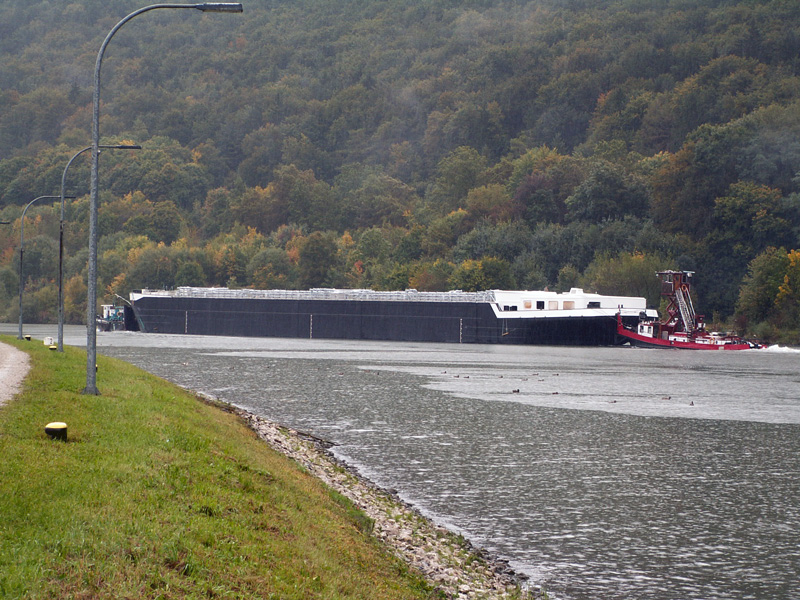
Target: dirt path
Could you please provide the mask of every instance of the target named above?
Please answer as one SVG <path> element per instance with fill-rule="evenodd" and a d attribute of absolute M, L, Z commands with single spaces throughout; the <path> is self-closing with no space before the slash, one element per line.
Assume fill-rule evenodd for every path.
<path fill-rule="evenodd" d="M 4 403 L 18 392 L 21 383 L 30 368 L 28 355 L 7 344 L 0 342 L 0 406 Z"/>

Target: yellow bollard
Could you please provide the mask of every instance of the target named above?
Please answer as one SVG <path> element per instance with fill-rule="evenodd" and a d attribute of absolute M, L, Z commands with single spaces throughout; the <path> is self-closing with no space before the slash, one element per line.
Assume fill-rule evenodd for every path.
<path fill-rule="evenodd" d="M 45 426 L 45 433 L 52 439 L 56 439 L 64 441 L 67 441 L 67 427 L 66 423 L 60 422 L 52 422 Z"/>

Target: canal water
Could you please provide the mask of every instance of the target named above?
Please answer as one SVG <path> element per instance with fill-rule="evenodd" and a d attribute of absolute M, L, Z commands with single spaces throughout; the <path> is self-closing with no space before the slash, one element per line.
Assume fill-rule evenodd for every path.
<path fill-rule="evenodd" d="M 116 333 L 98 335 L 99 352 L 129 361 L 188 388 L 203 391 L 269 418 L 337 443 L 334 452 L 381 486 L 391 488 L 427 515 L 502 557 L 557 599 L 796 599 L 800 592 L 800 352 L 786 348 L 735 352 L 702 352 L 616 348 L 570 348 L 452 345 L 314 340 L 255 339 Z"/>

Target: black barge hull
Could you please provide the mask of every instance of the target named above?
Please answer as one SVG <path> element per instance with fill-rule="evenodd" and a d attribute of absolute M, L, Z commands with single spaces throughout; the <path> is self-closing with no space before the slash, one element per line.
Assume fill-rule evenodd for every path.
<path fill-rule="evenodd" d="M 216 298 L 180 298 L 148 296 L 137 299 L 129 308 L 126 321 L 131 329 L 154 333 L 260 337 L 381 340 L 454 343 L 607 346 L 622 343 L 616 332 L 616 317 L 598 317 L 498 318 L 489 304 L 477 302 L 419 302 Z M 631 325 L 637 321 L 637 317 L 630 317 Z"/>

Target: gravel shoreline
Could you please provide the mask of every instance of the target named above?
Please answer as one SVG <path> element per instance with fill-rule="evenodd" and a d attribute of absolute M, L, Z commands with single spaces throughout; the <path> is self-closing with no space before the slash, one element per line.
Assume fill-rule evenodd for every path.
<path fill-rule="evenodd" d="M 539 591 L 525 588 L 526 578 L 515 573 L 505 561 L 476 548 L 462 537 L 432 522 L 391 492 L 381 488 L 358 474 L 356 470 L 335 458 L 329 450 L 332 444 L 320 439 L 277 424 L 213 397 L 193 392 L 202 400 L 234 413 L 244 420 L 253 431 L 273 448 L 296 461 L 311 474 L 350 500 L 373 521 L 373 535 L 383 542 L 400 558 L 420 573 L 450 600 L 495 600 L 530 599 L 546 597 Z"/>

